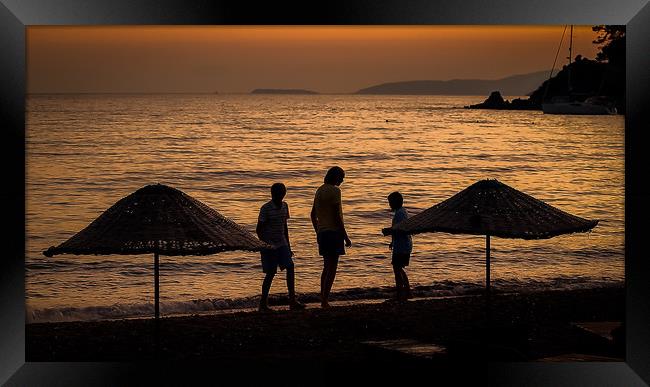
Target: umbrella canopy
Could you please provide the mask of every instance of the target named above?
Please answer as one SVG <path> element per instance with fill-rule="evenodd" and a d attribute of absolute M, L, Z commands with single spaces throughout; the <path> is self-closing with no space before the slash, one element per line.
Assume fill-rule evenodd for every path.
<path fill-rule="evenodd" d="M 207 255 L 230 250 L 242 250 L 257 251 L 268 246 L 247 230 L 203 203 L 177 189 L 165 185 L 157 184 L 146 186 L 118 201 L 85 228 L 58 246 L 49 248 L 44 254 L 50 256 L 57 254 L 130 254 L 157 253 L 170 256 L 183 255 Z"/>
<path fill-rule="evenodd" d="M 387 233 L 402 232 L 413 234 L 428 232 L 443 232 L 457 234 L 486 235 L 486 292 L 490 292 L 490 235 L 504 238 L 537 239 L 545 239 L 564 234 L 589 231 L 598 224 L 598 220 L 589 220 L 569 214 L 504 184 L 494 178 L 477 182 L 446 200 L 387 229 Z"/>
<path fill-rule="evenodd" d="M 393 230 L 414 234 L 426 232 L 443 232 L 455 234 L 489 235 L 505 238 L 536 239 L 545 239 L 564 234 L 588 231 L 597 225 L 598 221 L 584 219 L 567 213 L 530 196 L 494 179 L 477 182 L 446 200 L 394 226 Z"/>
<path fill-rule="evenodd" d="M 159 319 L 159 255 L 175 256 L 180 255 L 204 255 L 233 250 L 243 250 L 256 251 L 271 247 L 242 227 L 201 202 L 174 188 L 159 184 L 145 186 L 114 204 L 85 228 L 58 246 L 50 248 L 42 253 L 49 257 L 58 254 L 131 254 L 154 253 L 155 318 Z"/>

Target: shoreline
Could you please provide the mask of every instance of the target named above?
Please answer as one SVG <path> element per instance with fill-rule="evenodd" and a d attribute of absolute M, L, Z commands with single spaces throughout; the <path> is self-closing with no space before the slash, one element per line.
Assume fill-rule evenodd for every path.
<path fill-rule="evenodd" d="M 385 362 L 409 364 L 429 364 L 433 362 L 453 360 L 534 361 L 556 358 L 569 354 L 581 356 L 587 361 L 595 356 L 603 361 L 622 361 L 623 354 L 621 346 L 576 328 L 576 322 L 623 321 L 625 310 L 624 287 L 559 291 L 555 290 L 525 293 L 504 293 L 491 295 L 488 305 L 483 295 L 411 300 L 401 303 L 379 300 L 375 302 L 333 306 L 326 310 L 310 304 L 305 311 L 291 311 L 276 307 L 274 313 L 243 312 L 161 318 L 159 347 L 156 352 L 154 319 L 137 319 L 83 322 L 37 323 L 26 324 L 26 361 L 130 361 L 162 358 L 176 360 L 205 359 L 235 366 L 240 362 L 276 367 L 289 360 L 309 366 L 332 363 L 351 365 L 372 362 Z"/>
<path fill-rule="evenodd" d="M 34 308 L 28 305 L 26 324 L 39 323 L 114 321 L 124 319 L 149 319 L 153 314 L 153 303 L 115 303 L 110 305 L 67 306 L 40 308 Z M 256 311 L 259 300 L 259 294 L 230 298 L 204 298 L 181 301 L 163 301 L 161 305 L 161 317 L 179 317 L 197 315 L 225 314 Z M 484 291 L 484 284 L 470 282 L 443 281 L 430 285 L 412 284 L 413 299 L 429 299 L 481 295 Z M 394 285 L 362 288 L 356 287 L 334 291 L 331 296 L 336 305 L 349 305 L 381 302 L 394 296 Z M 513 293 L 525 293 L 552 290 L 562 291 L 576 289 L 611 288 L 624 287 L 624 282 L 610 280 L 568 284 L 559 287 L 546 284 L 537 284 L 533 286 L 492 286 L 492 294 Z M 288 309 L 288 294 L 281 292 L 269 294 L 269 305 L 275 308 Z M 318 292 L 300 292 L 296 294 L 299 301 L 319 307 L 320 299 Z"/>

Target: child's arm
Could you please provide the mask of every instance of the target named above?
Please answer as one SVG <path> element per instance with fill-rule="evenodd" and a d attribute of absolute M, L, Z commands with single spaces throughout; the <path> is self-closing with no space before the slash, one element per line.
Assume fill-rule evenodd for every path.
<path fill-rule="evenodd" d="M 256 233 L 259 239 L 261 240 L 262 238 L 262 232 L 264 223 L 266 219 L 263 212 L 263 209 L 260 209 L 260 212 L 258 217 L 258 221 L 256 227 Z"/>
<path fill-rule="evenodd" d="M 317 232 L 318 228 L 318 221 L 316 216 L 315 203 L 316 205 L 315 200 L 314 201 L 310 215 L 311 221 L 315 232 Z"/>
<path fill-rule="evenodd" d="M 285 219 L 284 226 L 284 231 L 287 244 L 288 247 L 291 252 L 291 255 L 293 255 L 293 253 L 291 250 L 290 239 L 289 240 L 288 224 L 287 219 L 290 218 L 288 204 L 287 206 L 287 215 Z"/>
<path fill-rule="evenodd" d="M 293 251 L 291 249 L 290 241 L 289 239 L 288 226 L 286 222 L 285 223 L 285 235 L 287 243 L 287 245 L 290 251 L 291 251 L 291 255 L 293 255 Z"/>
<path fill-rule="evenodd" d="M 342 207 L 340 193 L 340 189 L 337 193 L 336 202 L 336 219 L 340 230 L 342 231 L 344 238 L 345 243 L 347 247 L 351 247 L 351 242 L 348 236 L 347 232 L 345 228 L 343 217 Z"/>
<path fill-rule="evenodd" d="M 259 239 L 263 238 L 262 237 L 262 229 L 263 225 L 262 223 L 258 221 L 256 228 L 256 233 Z"/>

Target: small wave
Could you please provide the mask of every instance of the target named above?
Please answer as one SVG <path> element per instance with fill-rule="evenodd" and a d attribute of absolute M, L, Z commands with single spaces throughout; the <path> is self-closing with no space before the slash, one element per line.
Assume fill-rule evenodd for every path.
<path fill-rule="evenodd" d="M 257 178 L 255 179 L 263 178 L 271 180 L 276 180 L 296 176 L 300 176 L 302 177 L 307 176 L 320 175 L 322 172 L 318 170 L 296 169 L 283 171 L 266 171 L 244 170 L 209 171 L 202 171 L 198 176 L 202 179 L 206 179 L 213 180 L 217 178 L 231 178 L 235 179 L 246 178 Z"/>
<path fill-rule="evenodd" d="M 179 121 L 174 124 L 183 125 L 200 125 L 213 124 L 213 122 L 205 121 Z M 200 137 L 196 137 L 197 140 Z M 188 137 L 183 137 L 184 139 Z"/>
<path fill-rule="evenodd" d="M 155 313 L 153 303 L 118 303 L 109 306 L 64 307 L 38 309 L 27 307 L 27 323 L 106 320 L 132 318 L 149 318 Z M 518 292 L 523 293 L 551 290 L 570 290 L 623 287 L 623 281 L 605 278 L 583 277 L 558 277 L 547 280 L 495 280 L 490 283 L 494 293 Z M 165 316 L 254 310 L 259 302 L 259 295 L 236 298 L 209 298 L 184 301 L 160 301 L 160 313 Z M 473 295 L 482 294 L 484 290 L 484 282 L 442 280 L 429 284 L 416 284 L 411 288 L 414 298 L 429 298 Z M 341 290 L 331 294 L 331 301 L 359 302 L 391 298 L 394 292 L 394 286 L 364 288 L 360 287 Z M 270 294 L 269 299 L 270 306 L 287 305 L 289 300 L 287 294 Z M 320 293 L 311 292 L 296 295 L 303 303 L 320 303 Z"/>
<path fill-rule="evenodd" d="M 148 274 L 150 270 L 150 265 L 148 262 L 140 264 L 134 263 L 113 261 L 99 262 L 88 262 L 81 260 L 77 262 L 69 261 L 39 262 L 27 263 L 25 268 L 29 271 L 49 271 L 58 273 L 67 272 L 96 272 L 101 271 L 112 272 L 116 271 L 122 275 L 133 276 Z M 241 262 L 211 261 L 207 258 L 201 261 L 165 262 L 163 269 L 175 272 L 198 271 L 204 272 L 217 271 L 226 267 L 245 267 L 249 264 Z"/>
<path fill-rule="evenodd" d="M 379 220 L 390 223 L 390 221 L 392 218 L 392 213 L 388 209 L 384 210 L 383 208 L 379 210 L 352 210 L 345 216 L 353 218 L 354 217 L 362 219 L 368 219 Z M 347 202 L 353 202 L 351 199 Z M 386 225 L 381 227 L 387 227 Z"/>

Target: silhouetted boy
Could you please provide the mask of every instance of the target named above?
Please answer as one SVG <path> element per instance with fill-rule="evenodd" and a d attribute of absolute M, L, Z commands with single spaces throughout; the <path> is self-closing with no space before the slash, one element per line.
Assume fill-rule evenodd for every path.
<path fill-rule="evenodd" d="M 412 250 L 412 240 L 410 235 L 403 233 L 389 231 L 390 228 L 382 229 L 383 235 L 392 234 L 392 240 L 388 248 L 392 250 L 392 263 L 396 284 L 397 299 L 403 301 L 411 297 L 410 286 L 407 275 L 404 269 L 409 263 Z M 403 206 L 403 196 L 398 192 L 393 192 L 388 197 L 388 201 L 391 208 L 395 213 L 392 220 L 392 227 L 400 222 L 408 218 L 408 213 Z"/>
<path fill-rule="evenodd" d="M 286 194 L 286 186 L 281 183 L 274 183 L 271 188 L 272 200 L 264 204 L 260 209 L 256 231 L 259 239 L 275 247 L 271 249 L 261 250 L 262 271 L 266 274 L 262 286 L 262 294 L 259 307 L 259 311 L 270 311 L 268 304 L 268 297 L 272 281 L 277 271 L 278 265 L 282 271 L 286 268 L 286 278 L 289 295 L 289 301 L 290 309 L 305 309 L 304 305 L 295 300 L 295 283 L 294 264 L 292 260 L 293 253 L 290 247 L 287 220 L 290 216 L 288 205 L 283 200 Z"/>

